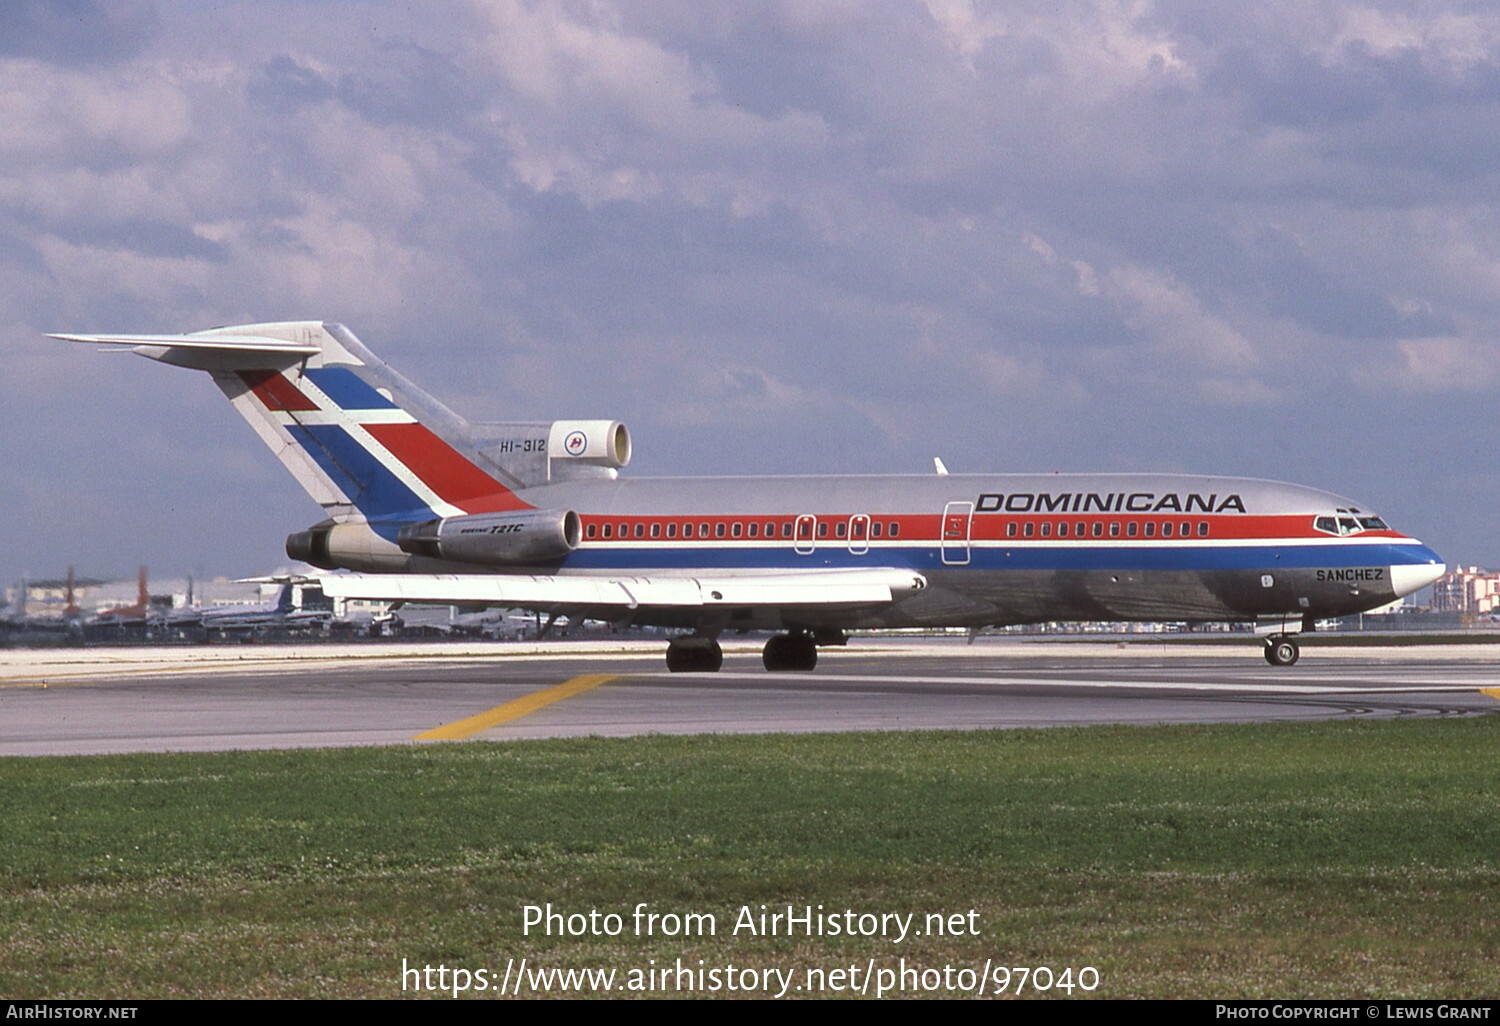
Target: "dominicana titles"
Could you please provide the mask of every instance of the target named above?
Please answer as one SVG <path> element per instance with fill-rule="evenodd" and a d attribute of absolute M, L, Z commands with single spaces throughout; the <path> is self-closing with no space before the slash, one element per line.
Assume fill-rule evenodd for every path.
<path fill-rule="evenodd" d="M 1246 509 L 1240 494 L 1231 494 L 1221 497 L 1217 494 L 1132 492 L 1085 493 L 1081 492 L 1043 493 L 1018 492 L 1014 493 L 981 493 L 976 500 L 975 512 L 1044 513 L 1120 513 L 1188 512 L 1221 513 L 1228 512 L 1245 513 Z"/>

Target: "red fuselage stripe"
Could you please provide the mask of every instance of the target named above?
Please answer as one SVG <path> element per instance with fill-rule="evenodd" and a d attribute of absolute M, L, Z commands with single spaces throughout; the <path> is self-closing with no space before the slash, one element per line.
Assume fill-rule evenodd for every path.
<path fill-rule="evenodd" d="M 771 514 L 642 516 L 634 515 L 583 514 L 585 540 L 790 541 L 799 537 L 803 540 L 873 542 L 929 542 L 942 539 L 961 544 L 965 539 L 963 516 L 952 523 L 940 514 L 801 514 L 817 524 L 811 535 L 800 534 L 799 515 Z M 1312 514 L 1277 516 L 1165 514 L 1149 515 L 1089 514 L 1037 516 L 998 514 L 974 515 L 966 538 L 971 542 L 1067 542 L 1156 543 L 1210 539 L 1216 541 L 1257 540 L 1337 540 L 1341 537 L 1314 530 Z M 1410 542 L 1408 537 L 1394 530 L 1368 530 L 1352 537 Z M 1199 534 L 1200 523 L 1208 523 L 1208 534 Z M 1101 524 L 1101 535 L 1093 535 L 1093 524 Z M 1147 522 L 1154 526 L 1151 536 L 1144 533 Z M 1058 533 L 1059 524 L 1067 524 L 1067 534 Z M 682 529 L 690 524 L 694 532 L 689 537 Z M 1040 533 L 1043 522 L 1049 525 L 1047 536 Z M 611 527 L 609 539 L 604 538 L 604 525 Z M 1136 534 L 1128 534 L 1131 523 L 1136 524 Z M 755 536 L 749 534 L 751 524 L 758 528 Z M 1117 534 L 1111 534 L 1111 525 L 1119 525 Z M 735 524 L 740 525 L 740 534 L 733 534 Z M 1024 533 L 1029 522 L 1033 533 Z M 1170 524 L 1170 534 L 1161 530 Z"/>

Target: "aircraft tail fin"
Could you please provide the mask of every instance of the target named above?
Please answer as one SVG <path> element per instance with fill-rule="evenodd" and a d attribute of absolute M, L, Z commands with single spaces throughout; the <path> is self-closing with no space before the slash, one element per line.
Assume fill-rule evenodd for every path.
<path fill-rule="evenodd" d="M 469 423 L 380 361 L 343 324 L 309 321 L 227 327 L 185 335 L 53 335 L 65 340 L 117 346 L 162 363 L 206 371 L 242 415 L 333 521 L 404 521 L 528 508 L 514 492 L 526 483 L 484 453 L 473 439 Z"/>

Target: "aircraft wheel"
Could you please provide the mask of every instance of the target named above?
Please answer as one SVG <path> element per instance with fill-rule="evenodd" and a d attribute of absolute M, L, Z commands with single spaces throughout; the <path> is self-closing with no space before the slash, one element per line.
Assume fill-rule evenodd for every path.
<path fill-rule="evenodd" d="M 1296 663 L 1300 654 L 1300 649 L 1296 641 L 1290 638 L 1283 637 L 1269 639 L 1265 645 L 1264 654 L 1268 663 L 1274 666 L 1289 666 Z"/>
<path fill-rule="evenodd" d="M 672 672 L 716 672 L 721 668 L 723 659 L 722 650 L 717 641 L 710 638 L 688 637 L 676 639 L 669 643 L 666 655 L 667 668 Z"/>
<path fill-rule="evenodd" d="M 768 640 L 763 651 L 763 664 L 768 671 L 809 671 L 815 668 L 817 660 L 816 646 L 812 637 L 804 634 L 778 634 Z"/>

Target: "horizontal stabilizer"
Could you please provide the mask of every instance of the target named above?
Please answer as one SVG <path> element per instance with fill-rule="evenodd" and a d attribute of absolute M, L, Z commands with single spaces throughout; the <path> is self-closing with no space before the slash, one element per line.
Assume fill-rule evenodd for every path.
<path fill-rule="evenodd" d="M 179 335 L 94 335 L 57 333 L 49 336 L 60 340 L 105 345 L 120 345 L 139 355 L 165 363 L 188 368 L 214 371 L 279 369 L 294 365 L 320 353 L 320 346 L 267 337 L 245 336 Z"/>
<path fill-rule="evenodd" d="M 511 608 L 555 610 L 613 608 L 628 611 L 643 607 L 684 609 L 717 606 L 794 607 L 839 605 L 872 606 L 887 604 L 926 586 L 925 578 L 911 571 L 872 568 L 852 571 L 717 577 L 630 577 L 485 575 L 336 574 L 321 578 L 325 595 L 335 598 L 446 604 L 483 604 Z"/>

